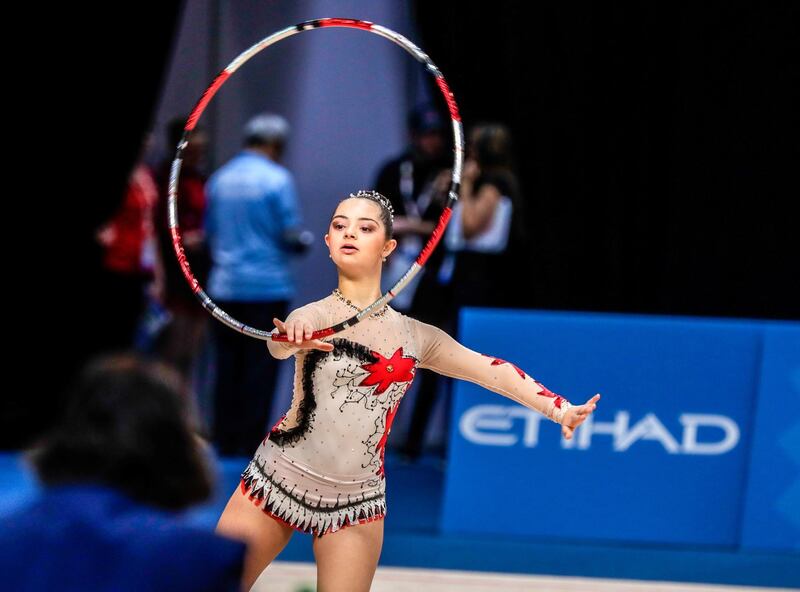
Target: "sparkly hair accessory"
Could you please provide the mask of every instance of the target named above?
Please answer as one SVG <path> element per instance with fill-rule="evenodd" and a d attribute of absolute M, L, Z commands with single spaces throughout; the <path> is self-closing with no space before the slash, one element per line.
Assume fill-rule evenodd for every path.
<path fill-rule="evenodd" d="M 390 212 L 390 218 L 393 224 L 393 214 L 394 212 L 393 207 L 387 198 L 377 191 L 371 190 L 364 190 L 362 189 L 355 193 L 352 193 L 348 196 L 352 198 L 357 197 L 370 199 L 379 203 L 386 209 Z"/>

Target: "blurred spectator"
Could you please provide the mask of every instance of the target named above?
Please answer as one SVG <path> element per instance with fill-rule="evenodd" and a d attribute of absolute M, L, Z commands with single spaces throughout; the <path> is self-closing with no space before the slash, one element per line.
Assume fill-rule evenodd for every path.
<path fill-rule="evenodd" d="M 176 118 L 169 122 L 167 129 L 167 145 L 170 150 L 157 170 L 159 201 L 155 219 L 158 242 L 158 274 L 154 294 L 170 314 L 170 321 L 159 338 L 157 352 L 159 358 L 177 368 L 187 383 L 191 384 L 192 371 L 205 337 L 210 317 L 192 291 L 184 276 L 174 250 L 168 224 L 168 192 L 171 167 L 175 151 L 183 135 L 186 118 Z M 198 126 L 192 132 L 182 154 L 182 161 L 176 194 L 178 220 L 184 252 L 193 274 L 202 287 L 206 287 L 210 262 L 210 256 L 203 226 L 206 207 L 205 183 L 207 178 L 204 172 L 208 143 L 208 137 L 204 129 Z"/>
<path fill-rule="evenodd" d="M 31 462 L 43 486 L 40 497 L 0 519 L 0 571 L 3 575 L 3 589 L 19 591 L 49 590 L 78 591 L 203 590 L 239 590 L 246 545 L 183 522 L 178 512 L 209 497 L 212 487 L 208 451 L 194 435 L 180 389 L 181 379 L 173 370 L 158 362 L 145 362 L 138 354 L 124 353 L 92 359 L 70 388 L 67 411 L 62 422 L 26 453 L 26 462 Z"/>
<path fill-rule="evenodd" d="M 515 306 L 523 302 L 519 289 L 499 289 L 518 273 L 520 258 L 526 255 L 527 235 L 525 224 L 524 205 L 514 164 L 511 134 L 505 125 L 493 123 L 482 123 L 474 126 L 468 135 L 467 150 L 459 199 L 454 208 L 444 241 L 448 253 L 440 271 L 440 281 L 449 282 L 455 299 L 455 310 L 465 306 L 497 307 Z M 440 190 L 446 190 L 447 177 L 443 174 L 438 183 Z"/>
<path fill-rule="evenodd" d="M 384 293 L 409 269 L 432 232 L 446 202 L 446 197 L 433 192 L 433 183 L 440 171 L 452 165 L 446 131 L 446 123 L 436 108 L 426 103 L 415 107 L 408 115 L 407 123 L 410 143 L 402 154 L 385 163 L 380 169 L 375 182 L 375 190 L 389 198 L 394 209 L 394 236 L 399 242 L 389 261 L 382 279 Z M 434 274 L 442 259 L 442 249 L 436 249 L 428 261 L 425 267 L 399 295 L 392 300 L 392 307 L 415 315 L 428 311 L 428 302 L 414 301 L 414 295 L 423 275 Z M 426 317 L 422 321 L 435 322 L 439 319 Z"/>
<path fill-rule="evenodd" d="M 279 115 L 261 114 L 248 121 L 244 130 L 244 148 L 211 176 L 206 186 L 208 202 L 205 224 L 212 260 L 207 293 L 221 308 L 238 320 L 252 327 L 270 331 L 273 317 L 284 319 L 296 289 L 288 259 L 288 254 L 304 252 L 312 240 L 309 232 L 301 229 L 302 218 L 292 174 L 280 163 L 289 133 L 289 123 Z M 220 322 L 214 322 L 212 326 L 216 355 L 216 377 L 214 391 L 214 442 L 220 454 L 249 456 L 262 440 L 266 430 L 279 368 L 278 360 L 268 354 L 262 341 L 243 335 Z"/>
<path fill-rule="evenodd" d="M 102 267 L 103 305 L 97 312 L 106 322 L 104 327 L 105 343 L 98 345 L 98 349 L 126 349 L 132 347 L 137 325 L 146 306 L 147 298 L 146 290 L 154 278 L 156 251 L 156 242 L 153 225 L 153 211 L 157 201 L 157 188 L 150 168 L 140 160 L 131 173 L 123 202 L 113 216 L 96 231 L 95 238 L 103 249 Z"/>
<path fill-rule="evenodd" d="M 427 307 L 420 306 L 421 311 L 435 317 L 435 323 L 454 335 L 458 335 L 458 314 L 463 306 L 514 306 L 520 291 L 513 283 L 519 259 L 525 252 L 525 232 L 521 198 L 513 165 L 510 132 L 504 125 L 487 123 L 474 126 L 469 134 L 459 196 L 443 239 L 437 249 L 443 259 L 436 274 L 429 273 L 424 276 L 415 296 L 415 302 L 428 303 Z M 425 436 L 438 394 L 444 391 L 448 408 L 452 383 L 448 377 L 424 370 L 414 404 L 406 440 L 400 451 L 407 461 L 417 458 L 424 448 Z M 434 183 L 434 191 L 441 199 L 446 196 L 451 181 L 452 169 L 440 171 Z"/>

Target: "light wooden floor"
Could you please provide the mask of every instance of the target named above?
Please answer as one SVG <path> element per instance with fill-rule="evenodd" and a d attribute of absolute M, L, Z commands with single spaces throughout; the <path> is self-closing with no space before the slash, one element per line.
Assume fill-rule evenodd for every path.
<path fill-rule="evenodd" d="M 370 592 L 454 592 L 458 591 L 479 592 L 709 592 L 791 592 L 786 588 L 747 587 L 635 580 L 617 580 L 574 577 L 536 576 L 510 574 L 387 567 L 378 567 Z M 316 569 L 314 564 L 276 561 L 271 564 L 254 585 L 250 592 L 306 592 L 315 590 Z"/>

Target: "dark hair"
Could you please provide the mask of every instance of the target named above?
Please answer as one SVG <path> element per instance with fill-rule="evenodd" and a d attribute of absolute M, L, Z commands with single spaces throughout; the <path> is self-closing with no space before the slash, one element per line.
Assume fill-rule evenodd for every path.
<path fill-rule="evenodd" d="M 169 121 L 166 127 L 166 137 L 168 144 L 168 149 L 174 152 L 183 136 L 184 130 L 186 123 L 186 119 L 179 117 L 175 117 Z"/>
<path fill-rule="evenodd" d="M 470 138 L 474 152 L 474 157 L 481 166 L 487 169 L 498 168 L 513 169 L 513 149 L 510 131 L 505 125 L 494 123 L 478 123 L 471 129 Z"/>
<path fill-rule="evenodd" d="M 67 407 L 63 421 L 47 434 L 40 446 L 29 452 L 29 458 L 44 485 L 90 482 L 98 482 L 118 489 L 141 502 L 169 509 L 181 509 L 209 498 L 212 487 L 212 477 L 197 436 L 192 431 L 181 377 L 175 370 L 161 362 L 146 360 L 136 353 L 122 352 L 96 357 L 87 363 L 72 383 L 68 392 Z"/>
<path fill-rule="evenodd" d="M 255 148 L 271 146 L 275 146 L 277 150 L 282 152 L 285 147 L 285 143 L 283 140 L 277 139 L 266 140 L 258 135 L 249 135 L 244 137 L 243 146 L 247 148 Z"/>
<path fill-rule="evenodd" d="M 495 185 L 500 192 L 508 196 L 512 201 L 514 212 L 512 218 L 511 239 L 516 248 L 522 248 L 527 243 L 527 231 L 524 224 L 525 216 L 525 205 L 518 178 L 515 172 L 516 168 L 511 133 L 508 127 L 500 123 L 481 122 L 474 125 L 470 131 L 469 138 L 473 152 L 472 157 L 478 162 L 481 172 L 473 187 L 476 192 L 482 184 L 488 183 Z"/>
<path fill-rule="evenodd" d="M 178 144 L 182 140 L 184 133 L 184 129 L 186 124 L 187 118 L 175 117 L 168 122 L 166 126 L 166 134 L 168 153 L 170 154 L 174 152 Z M 192 135 L 198 134 L 205 131 L 202 125 L 198 124 L 193 130 Z M 190 142 L 192 136 L 189 136 Z"/>
<path fill-rule="evenodd" d="M 376 191 L 372 190 L 368 191 L 364 190 L 360 190 L 356 193 L 352 193 L 348 196 L 340 201 L 337 206 L 347 199 L 354 198 L 358 198 L 367 199 L 378 204 L 380 208 L 380 217 L 385 229 L 385 240 L 390 240 L 393 236 L 393 208 L 390 201 L 383 195 Z M 334 212 L 331 217 L 336 214 L 334 209 Z"/>

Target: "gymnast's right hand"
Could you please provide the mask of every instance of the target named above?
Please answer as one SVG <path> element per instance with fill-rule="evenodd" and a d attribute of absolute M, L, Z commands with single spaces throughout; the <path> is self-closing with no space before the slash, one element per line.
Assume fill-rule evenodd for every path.
<path fill-rule="evenodd" d="M 334 349 L 334 344 L 318 339 L 310 339 L 314 330 L 312 324 L 308 321 L 300 317 L 291 320 L 286 325 L 279 318 L 273 318 L 273 322 L 278 329 L 280 333 L 285 333 L 288 339 L 287 343 L 301 349 L 318 349 L 324 351 L 330 351 Z"/>

